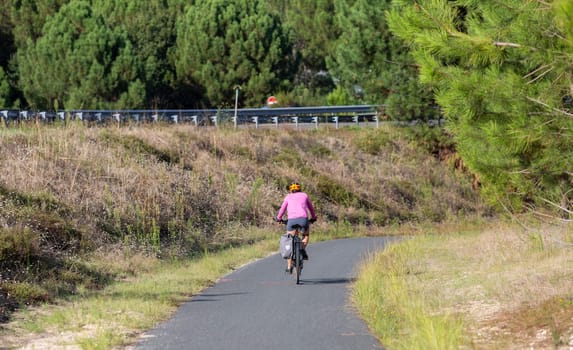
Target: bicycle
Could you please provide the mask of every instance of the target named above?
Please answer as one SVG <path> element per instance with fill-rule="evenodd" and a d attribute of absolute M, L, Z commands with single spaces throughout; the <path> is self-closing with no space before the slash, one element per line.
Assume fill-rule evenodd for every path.
<path fill-rule="evenodd" d="M 290 265 L 290 269 L 288 269 L 288 262 L 287 265 L 287 269 L 291 274 L 294 272 L 296 284 L 300 284 L 300 277 L 302 272 L 303 266 L 303 255 L 302 250 L 304 249 L 302 245 L 302 241 L 299 235 L 303 227 L 299 225 L 293 225 L 294 234 L 290 234 L 292 241 L 292 248 L 291 253 L 289 259 L 291 263 Z M 281 224 L 282 223 L 286 225 L 287 220 L 281 220 Z"/>

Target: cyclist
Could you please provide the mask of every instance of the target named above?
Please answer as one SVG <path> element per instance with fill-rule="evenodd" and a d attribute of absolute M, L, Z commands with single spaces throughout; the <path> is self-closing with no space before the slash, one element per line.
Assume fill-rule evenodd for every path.
<path fill-rule="evenodd" d="M 296 182 L 293 182 L 288 185 L 289 194 L 286 195 L 277 215 L 276 220 L 277 222 L 281 222 L 283 215 L 287 212 L 287 234 L 294 234 L 293 225 L 300 225 L 303 237 L 302 241 L 303 245 L 302 255 L 304 260 L 308 260 L 308 256 L 305 250 L 309 242 L 309 222 L 312 223 L 316 221 L 316 214 L 312 203 L 308 195 L 304 192 L 303 192 L 300 184 Z M 287 270 L 290 270 L 291 265 L 291 261 L 287 260 Z"/>

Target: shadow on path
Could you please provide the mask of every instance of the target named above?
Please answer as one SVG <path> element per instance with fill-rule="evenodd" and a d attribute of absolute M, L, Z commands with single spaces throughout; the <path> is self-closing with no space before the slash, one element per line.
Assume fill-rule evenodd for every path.
<path fill-rule="evenodd" d="M 305 278 L 301 279 L 302 284 L 311 285 L 333 285 L 348 284 L 353 282 L 357 279 L 353 278 L 333 278 L 311 279 L 303 279 Z"/>
<path fill-rule="evenodd" d="M 222 300 L 218 297 L 232 296 L 237 295 L 241 295 L 248 294 L 245 292 L 234 292 L 232 293 L 222 293 L 206 294 L 208 293 L 203 294 L 199 294 L 193 297 L 190 301 L 193 302 L 215 301 L 217 301 Z"/>

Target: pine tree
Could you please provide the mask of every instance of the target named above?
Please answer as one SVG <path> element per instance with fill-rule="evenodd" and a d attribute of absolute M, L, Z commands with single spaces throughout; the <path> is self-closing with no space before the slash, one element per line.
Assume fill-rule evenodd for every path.
<path fill-rule="evenodd" d="M 403 41 L 392 34 L 387 25 L 385 12 L 390 6 L 390 1 L 362 0 L 336 0 L 336 19 L 341 35 L 335 46 L 328 61 L 328 66 L 340 86 L 344 87 L 349 94 L 354 96 L 354 100 L 358 102 L 386 105 L 386 114 L 396 120 L 425 119 L 433 119 L 436 115 L 436 109 L 432 108 L 433 102 L 430 90 L 420 85 L 417 79 L 417 71 L 409 52 Z"/>
<path fill-rule="evenodd" d="M 0 65 L 0 109 L 11 107 L 10 94 L 10 86 L 6 75 L 3 68 Z"/>
<path fill-rule="evenodd" d="M 47 19 L 56 14 L 62 6 L 71 0 L 2 0 L 0 3 L 3 12 L 9 13 L 9 21 L 13 26 L 12 30 L 15 42 L 17 47 L 23 47 L 29 39 L 34 40 L 38 39 L 42 34 L 42 29 Z"/>
<path fill-rule="evenodd" d="M 570 203 L 573 193 L 573 115 L 571 111 L 573 72 L 573 31 L 570 0 L 560 0 L 551 2 L 512 0 L 504 1 L 502 5 L 497 1 L 475 1 L 417 0 L 413 1 L 394 1 L 394 6 L 388 15 L 391 30 L 410 44 L 416 61 L 420 66 L 420 79 L 433 89 L 437 101 L 448 120 L 447 127 L 455 139 L 458 151 L 469 168 L 480 176 L 484 194 L 494 202 L 511 202 L 516 205 L 548 200 L 554 203 Z"/>
<path fill-rule="evenodd" d="M 94 5 L 98 7 L 98 11 L 105 19 L 105 25 L 116 29 L 120 28 L 127 34 L 127 40 L 132 44 L 132 53 L 143 68 L 138 76 L 145 89 L 145 95 L 149 101 L 146 106 L 153 108 L 171 106 L 178 103 L 173 98 L 177 96 L 173 90 L 172 85 L 175 72 L 168 59 L 168 51 L 175 45 L 175 27 L 176 19 L 180 14 L 177 5 L 177 1 L 157 0 L 110 0 L 106 1 L 96 1 Z"/>
<path fill-rule="evenodd" d="M 17 19 L 12 17 L 14 0 L 0 0 L 0 42 L 1 46 L 0 53 L 0 109 L 13 108 L 20 104 L 20 94 L 16 85 L 17 79 L 15 70 L 17 70 L 12 62 L 17 49 L 15 42 L 16 25 Z"/>
<path fill-rule="evenodd" d="M 19 50 L 17 56 L 20 78 L 20 85 L 29 104 L 37 108 L 51 108 L 58 106 L 68 109 L 125 108 L 142 108 L 145 101 L 145 89 L 139 77 L 142 70 L 125 32 L 120 28 L 111 28 L 106 25 L 104 16 L 98 12 L 98 6 L 94 6 L 86 1 L 77 0 L 63 6 L 57 14 L 47 20 L 43 28 L 43 35 L 35 41 L 28 40 L 25 47 Z"/>
<path fill-rule="evenodd" d="M 341 35 L 332 54 L 332 59 L 328 63 L 329 68 L 339 83 L 359 99 L 361 98 L 369 103 L 380 102 L 379 98 L 383 95 L 383 88 L 381 80 L 382 71 L 388 66 L 391 34 L 388 29 L 383 16 L 384 10 L 389 5 L 389 1 L 383 1 L 380 5 L 380 1 L 366 0 L 335 0 L 336 19 Z M 375 1 L 378 6 L 373 6 Z"/>
<path fill-rule="evenodd" d="M 259 106 L 264 102 L 263 97 L 288 89 L 293 70 L 293 52 L 289 34 L 284 29 L 277 13 L 270 10 L 265 1 L 259 0 L 209 0 L 199 2 L 187 8 L 185 15 L 179 20 L 174 58 L 178 80 L 203 91 L 204 105 L 219 107 L 231 105 L 234 100 L 236 86 L 241 86 L 240 105 Z"/>
<path fill-rule="evenodd" d="M 324 73 L 327 68 L 325 58 L 329 56 L 333 50 L 333 46 L 340 33 L 335 23 L 335 13 L 334 0 L 319 0 L 315 1 L 297 0 L 290 0 L 285 8 L 285 24 L 291 28 L 293 33 L 295 50 L 301 55 L 301 62 L 297 76 L 297 81 L 308 87 L 316 89 L 325 88 L 332 88 L 332 80 L 327 78 Z"/>

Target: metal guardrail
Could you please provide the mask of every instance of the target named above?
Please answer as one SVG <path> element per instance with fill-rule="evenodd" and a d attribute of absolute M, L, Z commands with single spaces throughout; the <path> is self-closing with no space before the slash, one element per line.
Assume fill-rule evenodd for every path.
<path fill-rule="evenodd" d="M 374 123 L 378 126 L 378 113 L 382 106 L 378 105 L 354 105 L 350 106 L 289 107 L 279 108 L 210 109 L 199 109 L 177 110 L 172 109 L 154 110 L 88 110 L 52 111 L 2 110 L 0 116 L 5 124 L 32 121 L 36 121 L 48 123 L 78 121 L 94 124 L 127 123 L 151 123 L 155 122 L 178 123 L 190 123 L 200 126 L 206 125 L 217 126 L 221 124 L 231 124 L 237 127 L 243 125 L 273 125 L 278 126 L 285 123 L 294 124 L 298 127 L 299 124 L 314 124 L 317 128 L 319 123 L 325 123 L 334 124 L 338 129 L 339 123 L 351 123 L 358 124 L 362 122 Z"/>

